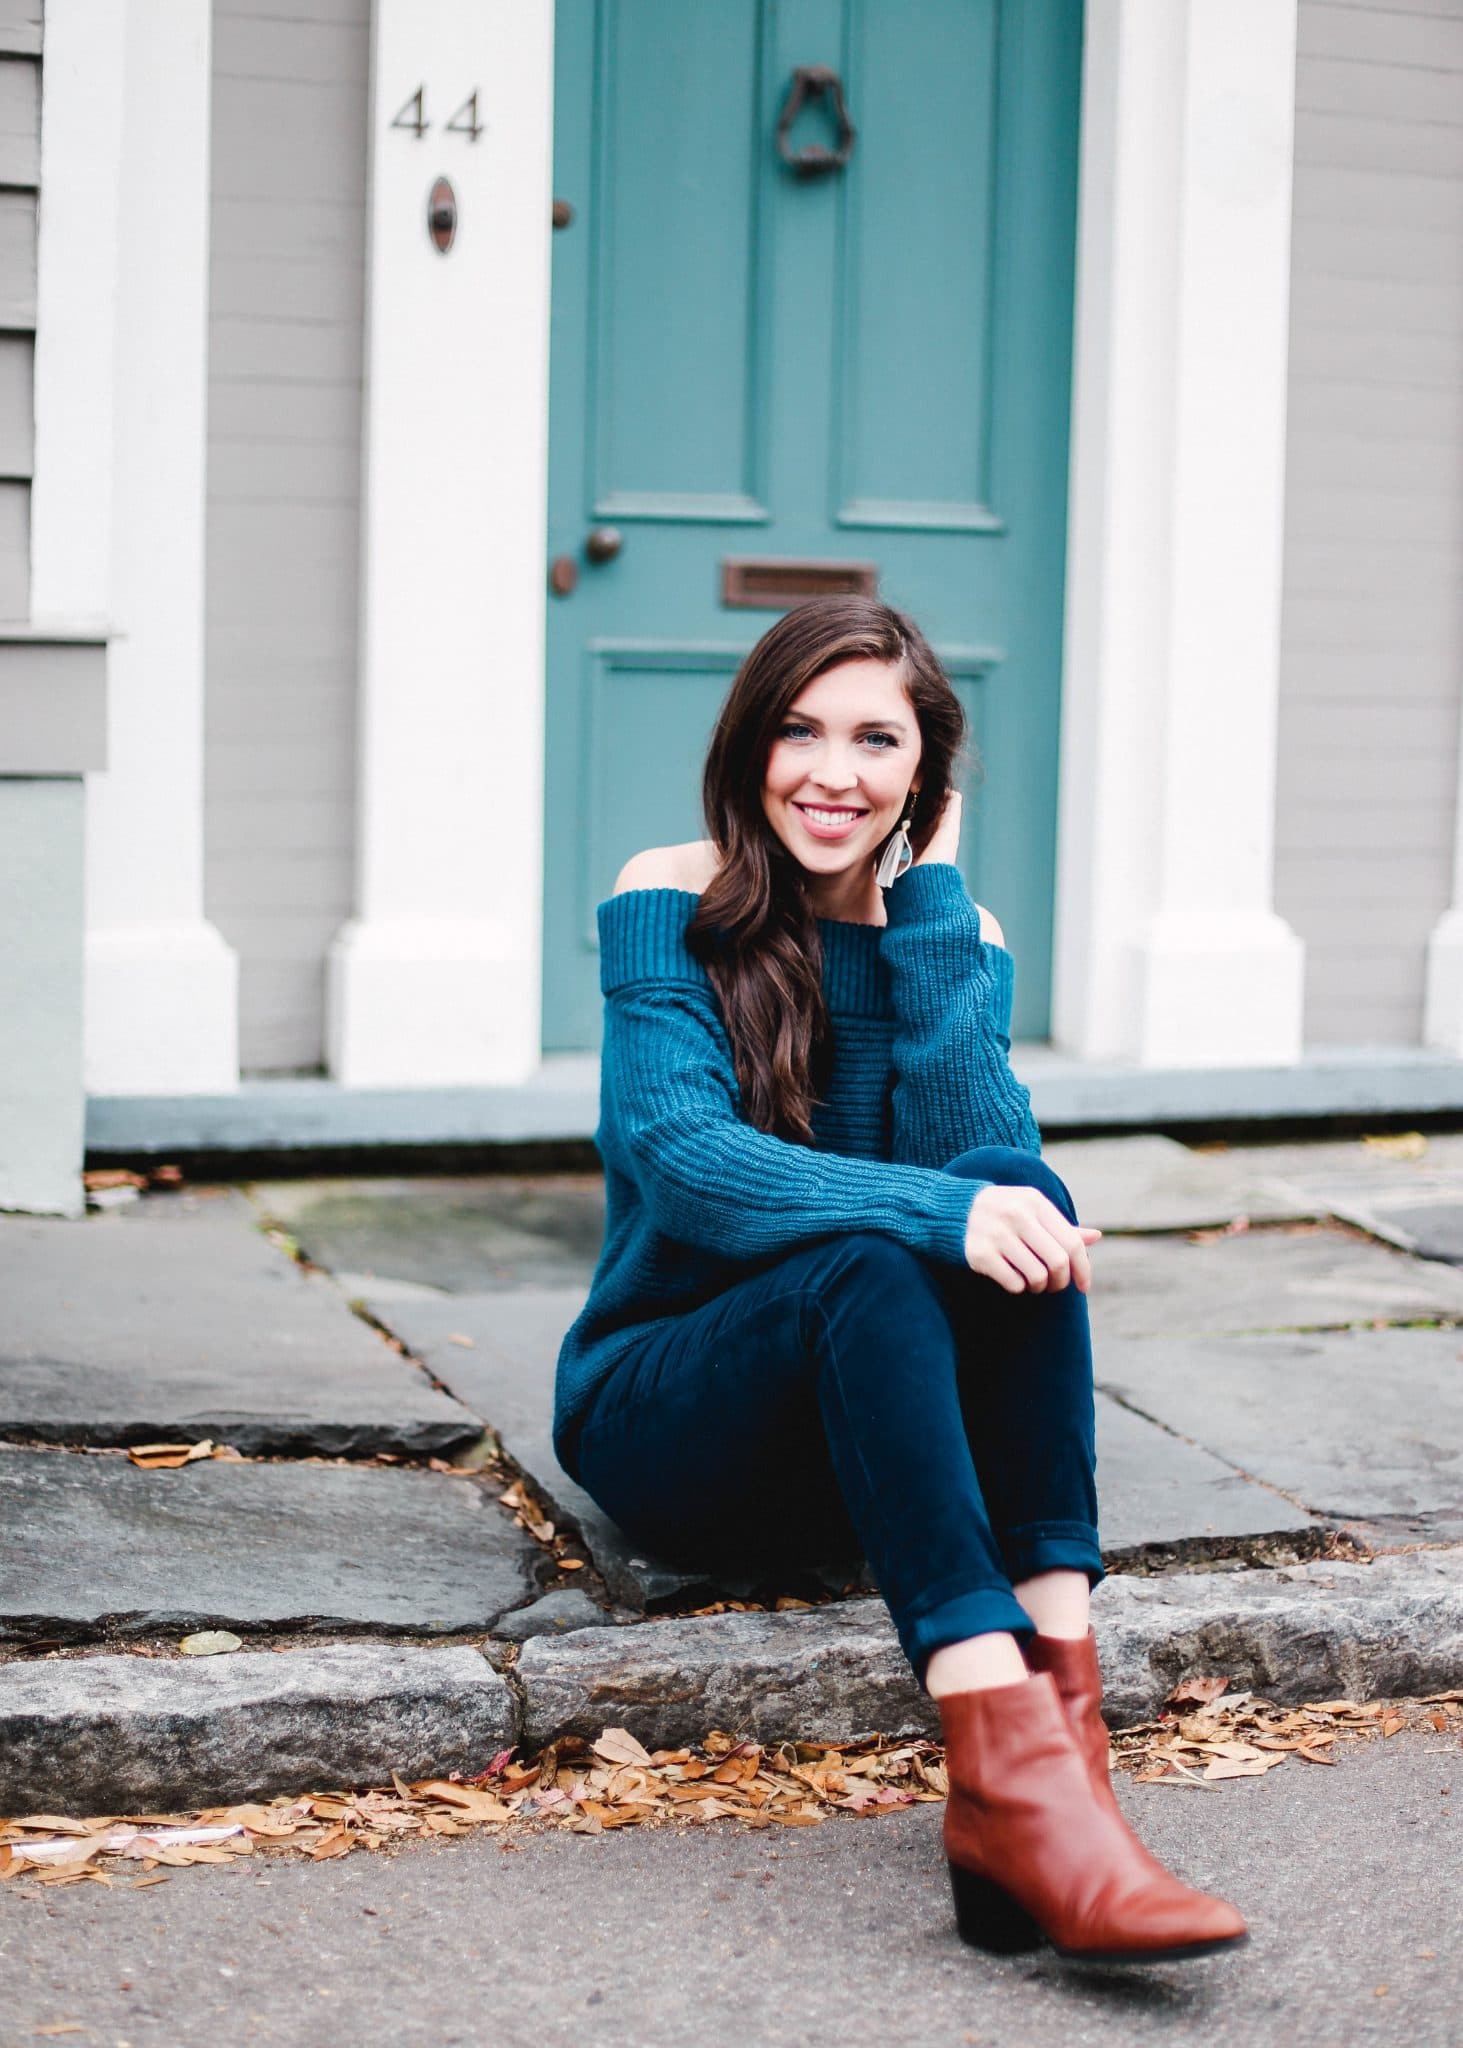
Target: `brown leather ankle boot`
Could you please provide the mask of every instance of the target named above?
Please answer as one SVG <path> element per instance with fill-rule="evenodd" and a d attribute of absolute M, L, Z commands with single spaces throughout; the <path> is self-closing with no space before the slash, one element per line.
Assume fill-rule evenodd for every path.
<path fill-rule="evenodd" d="M 1031 1671 L 1049 1671 L 1055 1682 L 1062 1705 L 1095 1787 L 1104 1798 L 1113 1799 L 1109 1762 L 1109 1734 L 1101 1713 L 1103 1690 L 1094 1631 L 1090 1627 L 1084 1639 L 1055 1638 L 1038 1632 L 1025 1645 L 1025 1657 Z"/>
<path fill-rule="evenodd" d="M 1038 1672 L 1019 1684 L 948 1695 L 938 1700 L 946 1747 L 950 1791 L 945 1818 L 945 1848 L 950 1867 L 959 1933 L 970 1944 L 999 1953 L 1022 1952 L 1046 1937 L 1063 1957 L 1090 1962 L 1152 1962 L 1198 1956 L 1241 1944 L 1247 1937 L 1245 1922 L 1233 1906 L 1182 1884 L 1142 1847 L 1112 1798 L 1099 1797 L 1050 1673 Z"/>

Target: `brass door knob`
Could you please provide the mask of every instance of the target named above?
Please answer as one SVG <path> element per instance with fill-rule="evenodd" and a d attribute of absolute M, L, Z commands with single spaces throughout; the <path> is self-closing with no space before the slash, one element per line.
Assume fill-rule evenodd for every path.
<path fill-rule="evenodd" d="M 591 530 L 585 541 L 585 554 L 592 563 L 603 563 L 612 560 L 620 553 L 623 545 L 623 536 L 619 529 L 611 527 L 598 527 Z"/>

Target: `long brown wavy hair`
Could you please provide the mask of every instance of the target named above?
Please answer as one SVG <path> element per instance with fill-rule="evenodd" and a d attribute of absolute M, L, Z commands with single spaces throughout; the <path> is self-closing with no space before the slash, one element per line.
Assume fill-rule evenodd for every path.
<path fill-rule="evenodd" d="M 909 833 L 916 856 L 924 850 L 940 817 L 966 737 L 964 710 L 931 647 L 912 620 L 876 598 L 848 593 L 803 601 L 768 629 L 741 664 L 719 714 L 705 762 L 702 793 L 705 818 L 720 864 L 685 932 L 689 949 L 705 965 L 721 1006 L 731 1045 L 744 1120 L 760 1129 L 795 1142 L 813 1142 L 812 1113 L 832 1072 L 832 1030 L 821 986 L 822 944 L 803 869 L 772 830 L 761 800 L 770 748 L 789 707 L 817 675 L 846 660 L 868 658 L 895 665 L 921 733 L 920 782 Z"/>

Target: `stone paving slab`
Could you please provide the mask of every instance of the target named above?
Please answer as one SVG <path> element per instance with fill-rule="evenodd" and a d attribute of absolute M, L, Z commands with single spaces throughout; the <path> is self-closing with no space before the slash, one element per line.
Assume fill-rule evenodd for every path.
<path fill-rule="evenodd" d="M 1356 1174 L 1378 1181 L 1430 1172 L 1463 1174 L 1463 1131 L 1424 1132 L 1425 1150 L 1417 1159 L 1401 1159 L 1366 1144 L 1361 1137 L 1304 1139 L 1297 1141 L 1230 1145 L 1225 1155 L 1235 1170 L 1283 1180 L 1291 1185 L 1312 1175 L 1349 1178 Z"/>
<path fill-rule="evenodd" d="M 1221 1226 L 1245 1214 L 1255 1221 L 1295 1220 L 1325 1215 L 1325 1207 L 1270 1176 L 1231 1162 L 1228 1154 L 1201 1152 L 1155 1133 L 1132 1136 L 1060 1141 L 1044 1146 L 1042 1157 L 1072 1192 L 1080 1221 L 1112 1233 L 1156 1231 Z"/>
<path fill-rule="evenodd" d="M 1300 1335 L 1143 1339 L 1106 1349 L 1098 1372 L 1104 1388 L 1241 1469 L 1334 1520 L 1463 1512 L 1463 1330 L 1361 1329 Z"/>
<path fill-rule="evenodd" d="M 1093 1610 L 1110 1725 L 1123 1726 L 1152 1717 L 1180 1676 L 1213 1673 L 1283 1704 L 1330 1698 L 1415 1695 L 1463 1684 L 1463 1548 L 1377 1558 L 1367 1566 L 1325 1562 L 1285 1569 L 1109 1577 L 1095 1590 Z M 799 1737 L 842 1742 L 875 1731 L 894 1737 L 937 1733 L 936 1709 L 915 1685 L 882 1602 L 871 1599 L 834 1603 L 805 1612 L 696 1617 L 535 1640 L 524 1647 L 517 1669 L 525 1695 L 524 1741 L 532 1749 L 559 1732 L 593 1736 L 608 1723 L 626 1728 L 648 1746 L 674 1746 L 716 1727 L 770 1741 Z"/>
<path fill-rule="evenodd" d="M 317 1452 L 328 1456 L 439 1455 L 474 1440 L 478 1425 L 350 1311 L 331 1282 L 303 1270 L 262 1236 L 252 1206 L 233 1190 L 147 1195 L 125 1209 L 76 1220 L 0 1216 L 0 1434 L 35 1441 L 109 1446 L 212 1437 L 251 1455 Z"/>
<path fill-rule="evenodd" d="M 523 1643 L 539 1635 L 560 1635 L 574 1630 L 616 1626 L 616 1616 L 604 1611 L 584 1590 L 577 1588 L 558 1588 L 548 1592 L 526 1607 L 516 1609 L 501 1618 L 493 1630 L 496 1642 Z M 619 1620 L 627 1618 L 621 1610 Z"/>
<path fill-rule="evenodd" d="M 1150 1547 L 1213 1544 L 1224 1538 L 1298 1535 L 1323 1524 L 1282 1495 L 1242 1475 L 1198 1443 L 1186 1442 L 1099 1391 L 1096 1400 L 1099 1529 L 1105 1559 L 1119 1560 Z M 1124 1346 L 1123 1358 L 1135 1347 Z"/>
<path fill-rule="evenodd" d="M 1298 1203 L 1309 1202 L 1400 1247 L 1426 1257 L 1463 1263 L 1463 1133 L 1428 1133 L 1420 1156 L 1397 1157 L 1353 1140 L 1231 1149 L 1235 1171 L 1254 1173 L 1289 1191 Z"/>
<path fill-rule="evenodd" d="M 554 1372 L 560 1341 L 584 1303 L 583 1286 L 404 1300 L 367 1296 L 367 1310 L 388 1326 L 453 1394 L 496 1432 L 511 1458 L 527 1473 L 558 1519 L 577 1527 L 611 1593 L 633 1607 L 652 1609 L 683 1600 L 707 1583 L 697 1575 L 641 1552 L 558 1463 L 551 1440 Z M 454 1337 L 468 1337 L 470 1346 L 452 1342 Z"/>
<path fill-rule="evenodd" d="M 1402 1249 L 1422 1257 L 1463 1265 L 1463 1176 L 1436 1174 L 1405 1180 L 1365 1176 L 1360 1171 L 1346 1180 L 1316 1176 L 1297 1183 L 1297 1189 L 1324 1206 L 1328 1213 Z"/>
<path fill-rule="evenodd" d="M 1110 1349 L 1117 1340 L 1150 1335 L 1205 1334 L 1315 1327 L 1385 1319 L 1394 1322 L 1463 1316 L 1463 1274 L 1444 1264 L 1359 1240 L 1335 1228 L 1255 1230 L 1194 1245 L 1182 1237 L 1112 1237 L 1095 1246 L 1089 1307 L 1100 1378 L 1109 1378 Z"/>
<path fill-rule="evenodd" d="M 123 1655 L 0 1662 L 0 1813 L 147 1813 L 284 1793 L 388 1782 L 393 1769 L 407 1779 L 483 1771 L 494 1754 L 517 1739 L 517 1707 L 508 1685 L 473 1647 L 408 1648 L 364 1643 L 175 1660 Z"/>
<path fill-rule="evenodd" d="M 244 1630 L 359 1629 L 427 1635 L 484 1630 L 537 1590 L 544 1554 L 474 1480 L 406 1470 L 206 1461 L 174 1470 L 143 1471 L 122 1458 L 59 1451 L 0 1450 L 0 1641 L 90 1637 L 107 1628 L 133 1634 L 220 1626 Z"/>
<path fill-rule="evenodd" d="M 254 1183 L 252 1193 L 262 1212 L 286 1225 L 315 1262 L 331 1270 L 352 1293 L 382 1292 L 384 1283 L 407 1283 L 453 1294 L 573 1285 L 586 1289 L 599 1254 L 605 1215 L 603 1180 L 597 1173 L 534 1175 L 371 1177 Z"/>

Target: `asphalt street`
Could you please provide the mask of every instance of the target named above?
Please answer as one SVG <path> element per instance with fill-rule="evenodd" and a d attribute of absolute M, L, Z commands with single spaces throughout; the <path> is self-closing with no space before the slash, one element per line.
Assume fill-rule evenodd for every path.
<path fill-rule="evenodd" d="M 256 1857 L 229 1867 L 182 1869 L 143 1891 L 86 1884 L 47 1893 L 14 1879 L 0 1893 L 4 2044 L 62 2038 L 120 2048 L 404 2042 L 533 2048 L 591 2041 L 609 2048 L 858 2043 L 963 2048 L 1126 2048 L 1151 2043 L 1327 2048 L 1406 2041 L 1416 2048 L 1457 2048 L 1463 1992 L 1463 1752 L 1446 1737 L 1407 1733 L 1348 1749 L 1334 1769 L 1290 1763 L 1264 1777 L 1199 1788 L 1120 1783 L 1124 1806 L 1149 1845 L 1185 1877 L 1231 1896 L 1251 1921 L 1249 1946 L 1222 1958 L 1127 1971 L 1072 1967 L 1047 1954 L 1001 1961 L 964 1949 L 955 1938 L 939 1845 L 940 1809 L 754 1833 L 729 1824 L 584 1836 L 472 1837 L 313 1865 Z"/>

